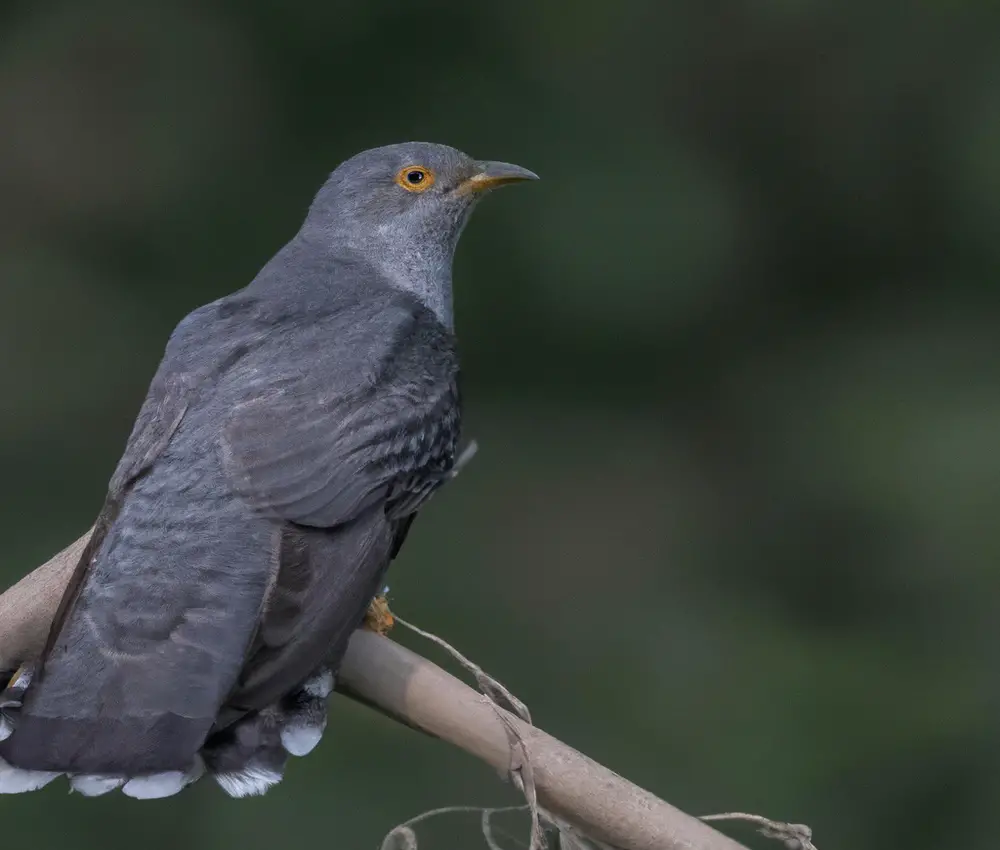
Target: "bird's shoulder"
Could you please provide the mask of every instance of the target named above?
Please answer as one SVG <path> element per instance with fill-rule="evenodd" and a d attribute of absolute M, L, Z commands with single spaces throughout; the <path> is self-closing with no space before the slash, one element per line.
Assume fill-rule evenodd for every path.
<path fill-rule="evenodd" d="M 334 256 L 292 272 L 279 263 L 277 269 L 267 266 L 250 286 L 193 310 L 177 325 L 168 342 L 161 365 L 162 376 L 185 374 L 188 385 L 215 381 L 231 372 L 237 377 L 248 372 L 278 376 L 289 370 L 312 375 L 315 380 L 376 380 L 388 370 L 423 364 L 457 368 L 454 334 L 416 296 L 396 287 L 372 265 L 349 256 Z"/>

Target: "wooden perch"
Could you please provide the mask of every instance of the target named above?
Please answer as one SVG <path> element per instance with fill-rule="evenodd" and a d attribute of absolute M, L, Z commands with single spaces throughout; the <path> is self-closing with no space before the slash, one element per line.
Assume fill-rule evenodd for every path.
<path fill-rule="evenodd" d="M 534 726 L 508 714 L 508 719 L 522 739 L 528 755 L 540 806 L 589 835 L 622 850 L 746 850 L 745 847 L 635 785 Z M 448 742 L 485 761 L 506 777 L 512 766 L 512 750 L 508 732 L 493 706 L 480 694 L 434 664 L 394 642 L 366 629 L 355 632 L 338 675 L 338 690 L 406 724 Z M 45 643 L 49 626 L 69 578 L 90 534 L 90 531 L 0 596 L 0 669 L 11 669 L 37 657 Z"/>

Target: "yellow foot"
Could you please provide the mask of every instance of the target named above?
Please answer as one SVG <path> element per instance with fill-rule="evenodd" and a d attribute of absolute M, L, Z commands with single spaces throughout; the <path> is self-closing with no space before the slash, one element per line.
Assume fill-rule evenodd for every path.
<path fill-rule="evenodd" d="M 0 691 L 0 708 L 20 707 L 24 693 L 30 683 L 34 665 L 24 664 L 13 674 L 7 683 Z"/>
<path fill-rule="evenodd" d="M 33 665 L 29 663 L 24 663 L 13 673 L 5 687 L 8 689 L 13 689 L 22 690 L 26 689 L 32 677 L 33 671 Z"/>
<path fill-rule="evenodd" d="M 390 610 L 387 599 L 383 594 L 374 598 L 370 604 L 365 617 L 364 626 L 369 629 L 385 636 L 392 628 L 394 624 L 394 618 Z"/>

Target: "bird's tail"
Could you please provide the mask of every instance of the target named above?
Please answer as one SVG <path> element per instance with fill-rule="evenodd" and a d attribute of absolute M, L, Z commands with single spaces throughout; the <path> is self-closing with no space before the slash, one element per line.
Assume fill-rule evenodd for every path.
<path fill-rule="evenodd" d="M 288 756 L 305 756 L 314 749 L 322 737 L 326 724 L 328 698 L 334 687 L 334 676 L 328 669 L 321 669 L 300 688 L 273 706 L 247 714 L 226 728 L 210 735 L 189 770 L 163 772 L 140 776 L 84 774 L 66 774 L 71 790 L 89 797 L 101 796 L 120 788 L 125 795 L 138 799 L 155 799 L 172 796 L 207 774 L 228 794 L 235 798 L 262 794 L 282 779 Z M 18 713 L 34 672 L 30 665 L 13 672 L 0 673 L 0 680 L 9 682 L 0 693 L 0 742 L 16 733 Z M 64 774 L 57 772 L 21 769 L 9 764 L 0 757 L 0 795 L 33 791 L 44 787 Z"/>

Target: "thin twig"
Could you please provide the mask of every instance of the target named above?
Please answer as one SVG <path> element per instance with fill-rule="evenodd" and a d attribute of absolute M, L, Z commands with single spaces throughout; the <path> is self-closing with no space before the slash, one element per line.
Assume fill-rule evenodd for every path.
<path fill-rule="evenodd" d="M 786 850 L 819 850 L 812 842 L 812 829 L 807 825 L 782 822 L 769 819 L 759 815 L 739 812 L 726 813 L 701 816 L 702 821 L 718 821 L 737 820 L 749 822 L 758 826 L 758 831 L 762 836 L 782 841 L 785 845 Z"/>
<path fill-rule="evenodd" d="M 385 837 L 381 846 L 381 850 L 397 850 L 394 843 L 397 838 L 404 843 L 400 850 L 418 850 L 418 841 L 413 827 L 429 819 L 448 814 L 474 813 L 481 814 L 484 823 L 483 834 L 489 844 L 490 850 L 494 850 L 495 842 L 488 828 L 489 816 L 496 813 L 523 810 L 525 806 L 515 806 L 496 808 L 487 808 L 471 806 L 446 806 L 423 812 L 394 827 Z"/>
<path fill-rule="evenodd" d="M 527 705 L 496 679 L 442 638 L 394 615 L 394 621 L 443 648 L 473 675 L 484 697 L 504 726 L 508 736 L 511 750 L 511 762 L 507 771 L 512 781 L 525 798 L 529 808 L 531 819 L 529 850 L 545 850 L 546 844 L 539 814 L 539 808 L 531 761 L 524 741 L 504 709 L 511 706 L 525 722 L 531 723 L 531 716 Z M 500 703 L 499 695 L 507 705 Z"/>
<path fill-rule="evenodd" d="M 446 641 L 438 636 L 400 618 L 393 612 L 394 621 L 444 649 L 457 660 L 476 680 L 477 684 L 486 696 L 502 707 L 512 709 L 527 723 L 532 723 L 530 712 L 526 704 L 495 678 L 487 673 L 479 666 Z M 501 698 L 507 705 L 501 703 Z"/>
<path fill-rule="evenodd" d="M 494 838 L 491 817 L 498 810 L 488 809 L 483 809 L 481 817 L 481 831 L 487 844 L 488 850 L 502 850 Z"/>

